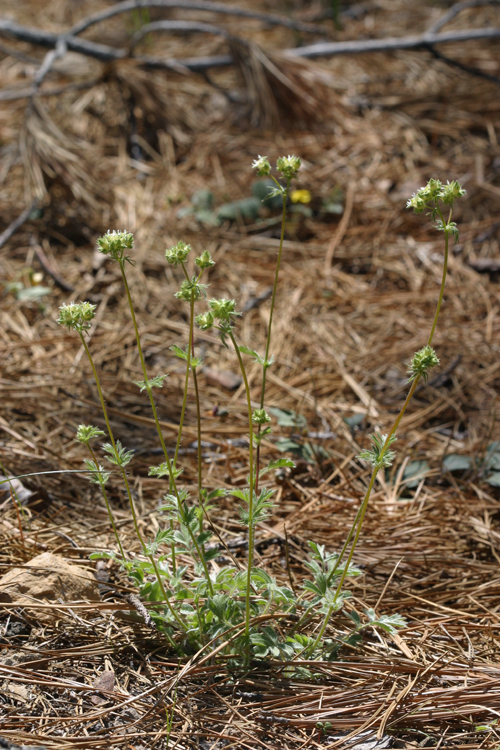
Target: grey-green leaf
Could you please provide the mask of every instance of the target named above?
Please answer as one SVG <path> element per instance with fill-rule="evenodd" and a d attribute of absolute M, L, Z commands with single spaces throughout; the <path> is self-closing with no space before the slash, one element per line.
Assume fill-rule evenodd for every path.
<path fill-rule="evenodd" d="M 500 472 L 493 472 L 485 481 L 490 485 L 496 487 L 500 487 Z"/>
<path fill-rule="evenodd" d="M 443 468 L 450 472 L 457 471 L 462 471 L 470 469 L 472 465 L 472 459 L 468 456 L 456 454 L 448 454 L 443 460 Z"/>

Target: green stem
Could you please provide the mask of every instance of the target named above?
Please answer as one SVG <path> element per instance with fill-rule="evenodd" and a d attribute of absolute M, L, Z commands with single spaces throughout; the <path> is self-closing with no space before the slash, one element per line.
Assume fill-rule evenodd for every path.
<path fill-rule="evenodd" d="M 195 393 L 197 420 L 197 442 L 198 464 L 197 469 L 198 491 L 199 502 L 205 514 L 208 518 L 206 511 L 204 508 L 202 478 L 202 456 L 201 433 L 201 415 L 199 391 L 196 372 L 196 368 L 192 367 L 192 371 Z M 203 530 L 202 521 L 200 518 L 200 534 Z"/>
<path fill-rule="evenodd" d="M 96 456 L 89 443 L 87 443 L 87 446 L 93 461 L 97 469 L 100 482 L 100 485 L 107 511 L 120 552 L 124 561 L 126 558 L 124 551 L 116 526 L 111 507 L 109 503 L 105 486 Z"/>
<path fill-rule="evenodd" d="M 112 429 L 110 423 L 100 382 L 94 362 L 82 332 L 79 332 L 80 337 L 92 369 L 94 378 L 97 388 L 102 410 L 106 424 L 110 441 L 113 448 L 116 460 L 118 457 L 118 453 Z M 129 484 L 127 476 L 124 467 L 118 464 L 126 489 L 133 520 L 136 535 L 145 554 L 146 554 L 146 547 L 139 528 L 138 523 L 137 516 Z"/>
<path fill-rule="evenodd" d="M 179 511 L 183 517 L 184 522 L 203 567 L 211 595 L 213 595 L 213 589 L 206 561 L 191 527 L 186 521 L 183 505 L 180 498 L 171 462 L 169 458 L 166 445 L 163 437 L 152 390 L 148 379 L 147 372 L 134 309 L 124 266 L 125 261 L 119 261 L 120 268 L 131 314 L 144 380 L 151 406 L 156 427 L 167 466 L 171 485 L 177 500 Z"/>
<path fill-rule="evenodd" d="M 173 462 L 174 469 L 177 465 L 177 461 L 181 440 L 187 402 L 189 379 L 189 375 L 191 367 L 191 360 L 193 341 L 194 317 L 194 293 L 191 294 L 190 309 L 189 338 L 188 344 L 183 399 L 176 446 Z"/>
<path fill-rule="evenodd" d="M 138 520 L 127 475 L 123 466 L 118 464 L 124 482 L 131 511 L 136 535 L 141 545 L 144 554 L 150 561 L 153 566 L 160 588 L 162 594 L 172 614 L 184 630 L 186 630 L 186 625 L 172 608 L 168 598 L 160 575 L 159 574 L 153 555 L 148 554 L 146 546 L 138 525 Z M 102 390 L 100 382 L 94 362 L 82 332 L 79 331 L 80 338 L 91 366 L 95 382 L 97 387 L 102 410 L 108 431 L 108 434 L 114 451 L 115 457 L 118 461 L 118 454 L 114 437 L 109 420 Z"/>
<path fill-rule="evenodd" d="M 254 528 L 253 519 L 254 497 L 254 475 L 253 444 L 254 438 L 253 429 L 251 399 L 251 394 L 245 367 L 237 344 L 233 333 L 230 330 L 229 335 L 237 355 L 245 387 L 247 402 L 249 429 L 249 461 L 250 465 L 249 480 L 249 501 L 248 505 L 249 521 L 249 541 L 248 562 L 245 607 L 245 634 L 248 641 L 249 636 L 250 616 L 250 593 L 252 586 L 251 576 L 253 564 L 254 546 Z"/>
<path fill-rule="evenodd" d="M 276 265 L 269 320 L 265 353 L 262 378 L 262 382 L 260 404 L 260 408 L 263 409 L 265 401 L 265 392 L 268 367 L 266 363 L 268 362 L 270 349 L 273 317 L 277 294 L 277 290 L 284 238 L 286 222 L 286 212 L 287 198 L 290 181 L 288 179 L 286 189 L 283 195 L 283 205 L 280 242 L 277 261 Z M 258 493 L 259 481 L 260 451 L 260 442 L 258 440 L 256 450 L 256 467 L 255 492 Z M 257 431 L 257 436 L 259 438 L 262 426 L 259 423 Z M 278 185 L 280 184 L 273 178 Z"/>
<path fill-rule="evenodd" d="M 440 288 L 440 292 L 437 305 L 433 323 L 429 337 L 428 342 L 429 347 L 431 345 L 437 324 L 438 319 L 444 294 L 448 263 L 449 251 L 449 233 L 447 228 L 445 230 L 445 249 L 443 269 L 442 279 Z M 448 224 L 445 224 L 443 215 L 438 206 L 437 209 L 444 227 L 447 227 L 450 222 L 452 215 L 451 209 L 448 219 Z"/>
<path fill-rule="evenodd" d="M 359 538 L 369 500 L 380 466 L 374 466 L 369 485 L 361 506 L 357 514 L 348 536 L 334 567 L 328 579 L 329 584 L 342 560 L 356 528 L 356 531 L 351 549 L 334 596 L 334 601 L 323 621 L 321 628 L 314 644 L 308 650 L 309 654 L 313 652 L 323 636 L 335 604 L 345 581 Z M 447 227 L 451 219 L 451 210 L 446 225 L 443 215 L 437 204 L 437 211 L 445 228 L 445 248 L 442 277 L 439 296 L 433 321 L 427 345 L 431 345 L 437 325 L 445 288 L 449 254 L 449 232 Z M 414 379 L 408 394 L 397 418 L 393 424 L 386 438 L 379 458 L 382 459 L 390 444 L 391 437 L 395 434 L 408 405 L 414 394 L 422 375 L 417 375 Z"/>

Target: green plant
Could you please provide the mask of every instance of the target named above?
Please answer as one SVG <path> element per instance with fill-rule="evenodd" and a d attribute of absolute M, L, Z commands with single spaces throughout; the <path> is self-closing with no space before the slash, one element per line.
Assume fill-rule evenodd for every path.
<path fill-rule="evenodd" d="M 208 299 L 206 311 L 196 315 L 196 304 L 206 297 L 206 286 L 201 281 L 204 272 L 215 264 L 206 250 L 195 259 L 196 273 L 190 277 L 186 266 L 191 247 L 181 241 L 166 251 L 166 261 L 181 271 L 183 278 L 176 296 L 189 306 L 189 332 L 186 348 L 174 345 L 171 351 L 185 363 L 183 399 L 175 448 L 171 459 L 162 433 L 153 392 L 164 385 L 166 374 L 148 375 L 127 275 L 135 238 L 128 232 L 109 232 L 98 240 L 99 250 L 119 266 L 132 320 L 143 378 L 135 383 L 148 397 L 165 461 L 150 468 L 150 475 L 169 481 L 161 510 L 167 523 L 146 543 L 141 534 L 126 469 L 133 456 L 113 435 L 97 371 L 85 337 L 95 313 L 95 306 L 87 302 L 73 303 L 60 308 L 59 323 L 79 334 L 96 383 L 109 440 L 102 448 L 107 460 L 120 472 L 125 486 L 134 526 L 143 554 L 127 555 L 117 530 L 105 487 L 111 473 L 101 466 L 90 441 L 105 434 L 97 427 L 80 425 L 76 438 L 87 447 L 90 457 L 85 460 L 90 481 L 100 486 L 119 551 L 102 552 L 92 556 L 116 559 L 138 587 L 141 598 L 149 603 L 153 620 L 179 654 L 211 648 L 231 661 L 272 658 L 290 660 L 299 655 L 315 658 L 336 658 L 342 645 L 356 645 L 367 628 L 374 627 L 391 632 L 405 624 L 401 616 L 379 617 L 368 609 L 364 623 L 352 612 L 353 630 L 341 639 L 323 639 L 331 614 L 342 609 L 351 594 L 343 588 L 346 578 L 361 574 L 351 563 L 370 495 L 379 469 L 391 464 L 396 429 L 418 383 L 438 361 L 431 345 L 444 290 L 449 234 L 457 235 L 450 215 L 445 223 L 439 202 L 450 205 L 449 196 L 456 193 L 456 182 L 445 187 L 433 180 L 418 195 L 424 206 L 432 204 L 432 213 L 445 233 L 445 260 L 442 285 L 434 323 L 427 345 L 414 356 L 409 369 L 411 389 L 402 411 L 388 435 L 374 434 L 372 449 L 363 451 L 359 457 L 372 463 L 373 471 L 368 490 L 341 553 L 330 553 L 322 546 L 310 541 L 310 560 L 305 563 L 311 577 L 303 582 L 300 595 L 280 583 L 266 571 L 254 566 L 255 532 L 258 524 L 266 520 L 273 508 L 273 490 L 266 480 L 274 470 L 295 465 L 289 458 L 272 459 L 261 469 L 264 439 L 271 435 L 271 418 L 265 407 L 266 375 L 272 364 L 271 343 L 290 185 L 301 166 L 300 159 L 292 156 L 278 158 L 276 179 L 266 156 L 253 162 L 258 174 L 273 181 L 270 196 L 282 201 L 281 237 L 276 266 L 265 352 L 261 354 L 237 341 L 236 323 L 239 316 L 234 299 Z M 248 424 L 249 470 L 246 486 L 232 490 L 231 495 L 241 501 L 240 522 L 248 534 L 248 556 L 245 565 L 237 561 L 226 548 L 233 565 L 212 566 L 212 562 L 221 552 L 213 537 L 225 546 L 209 517 L 215 503 L 227 493 L 224 489 L 204 487 L 201 450 L 201 409 L 197 372 L 202 362 L 195 349 L 194 322 L 203 330 L 216 329 L 223 346 L 234 349 L 245 387 Z M 193 500 L 180 482 L 181 471 L 177 464 L 187 405 L 190 378 L 194 386 L 198 439 L 197 499 Z M 258 408 L 253 408 L 244 357 L 251 356 L 262 368 L 262 385 Z M 305 630 L 318 613 L 323 618 L 317 635 L 313 639 Z M 294 427 L 300 416 L 280 410 L 277 421 L 287 418 Z M 180 557 L 193 561 L 191 565 L 179 564 Z"/>

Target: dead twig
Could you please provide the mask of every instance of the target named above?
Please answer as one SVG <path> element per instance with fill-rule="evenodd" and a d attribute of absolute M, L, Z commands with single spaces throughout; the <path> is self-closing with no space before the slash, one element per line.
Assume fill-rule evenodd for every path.
<path fill-rule="evenodd" d="M 432 25 L 428 28 L 428 33 L 436 33 L 460 13 L 464 10 L 471 8 L 490 6 L 496 6 L 500 5 L 500 0 L 465 0 L 454 5 Z"/>
<path fill-rule="evenodd" d="M 282 54 L 295 58 L 306 58 L 329 57 L 340 55 L 356 54 L 425 48 L 429 49 L 438 44 L 500 38 L 500 27 L 487 27 L 485 28 L 460 30 L 438 34 L 426 32 L 421 35 L 357 41 L 322 43 L 284 50 Z M 201 71 L 211 68 L 228 67 L 235 63 L 232 55 L 217 55 L 213 56 L 180 59 L 158 58 L 150 56 L 142 56 L 135 58 L 136 62 L 149 68 L 168 69 L 179 71 Z M 42 46 L 51 47 L 56 46 L 60 38 L 58 35 L 27 27 L 5 19 L 0 19 L 0 35 L 11 36 L 21 41 L 25 41 Z M 70 34 L 65 36 L 67 48 L 85 55 L 104 61 L 126 59 L 129 55 L 128 49 L 118 49 L 105 45 L 76 38 Z"/>
<path fill-rule="evenodd" d="M 38 200 L 35 198 L 27 208 L 14 220 L 11 223 L 0 235 L 0 248 L 2 248 L 6 243 L 15 233 L 28 219 L 31 213 L 38 205 Z"/>
<path fill-rule="evenodd" d="M 258 20 L 270 25 L 278 25 L 298 31 L 325 34 L 324 27 L 305 23 L 297 22 L 287 18 L 273 14 L 269 14 L 242 8 L 232 5 L 207 1 L 199 2 L 192 0 L 126 0 L 115 4 L 111 7 L 87 17 L 72 27 L 69 33 L 73 36 L 77 36 L 91 26 L 123 13 L 140 8 L 181 8 L 185 10 L 197 10 Z"/>
<path fill-rule="evenodd" d="M 74 291 L 74 287 L 63 279 L 59 273 L 54 269 L 49 259 L 46 255 L 41 246 L 37 245 L 35 247 L 35 254 L 44 271 L 51 277 L 59 288 L 66 292 L 70 292 Z"/>
<path fill-rule="evenodd" d="M 500 27 L 487 27 L 485 28 L 459 30 L 437 34 L 426 32 L 420 35 L 369 40 L 323 43 L 300 47 L 285 51 L 289 56 L 310 58 L 321 57 L 329 57 L 344 54 L 358 54 L 376 52 L 386 52 L 398 50 L 406 50 L 431 47 L 437 44 L 460 42 L 483 39 L 494 39 L 500 37 Z"/>

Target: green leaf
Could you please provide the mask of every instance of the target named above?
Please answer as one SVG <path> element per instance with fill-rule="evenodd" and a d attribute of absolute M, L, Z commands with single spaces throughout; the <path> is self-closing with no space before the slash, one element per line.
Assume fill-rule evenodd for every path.
<path fill-rule="evenodd" d="M 408 489 L 416 488 L 421 480 L 422 480 L 430 470 L 430 466 L 426 460 L 416 460 L 408 463 L 403 472 L 403 479 L 404 483 Z"/>
<path fill-rule="evenodd" d="M 109 552 L 105 551 L 100 551 L 98 552 L 94 552 L 89 555 L 89 559 L 93 560 L 98 559 L 108 559 L 115 560 L 116 558 L 116 553 L 112 551 Z"/>
<path fill-rule="evenodd" d="M 238 348 L 240 352 L 254 357 L 254 361 L 258 363 L 262 366 L 268 368 L 272 363 L 272 358 L 266 363 L 265 359 L 255 351 L 243 345 L 239 345 Z"/>
<path fill-rule="evenodd" d="M 185 361 L 187 361 L 188 357 L 187 351 L 181 349 L 178 345 L 175 344 L 168 348 L 175 354 L 175 356 Z"/>
<path fill-rule="evenodd" d="M 358 613 L 353 610 L 353 611 L 347 613 L 349 617 L 353 620 L 356 625 L 359 625 L 361 621 L 359 616 Z"/>
<path fill-rule="evenodd" d="M 259 358 L 258 354 L 255 350 L 251 349 L 250 348 L 243 345 L 239 345 L 238 348 L 240 352 L 254 357 Z"/>
<path fill-rule="evenodd" d="M 251 574 L 252 580 L 256 581 L 260 583 L 271 584 L 273 583 L 273 579 L 265 570 L 258 568 L 252 568 Z"/>
<path fill-rule="evenodd" d="M 237 221 L 243 219 L 247 219 L 255 221 L 259 213 L 260 207 L 260 200 L 255 197 L 250 197 L 235 201 L 222 205 L 216 212 L 216 216 L 219 221 L 229 220 L 230 221 Z"/>
<path fill-rule="evenodd" d="M 279 426 L 288 427 L 294 427 L 303 428 L 307 427 L 307 420 L 301 415 L 292 410 L 286 410 L 275 407 L 271 407 L 267 410 L 276 417 Z"/>
<path fill-rule="evenodd" d="M 490 485 L 496 487 L 500 487 L 500 472 L 495 472 L 490 475 L 485 481 Z"/>
<path fill-rule="evenodd" d="M 269 197 L 269 190 L 274 188 L 274 183 L 271 177 L 256 181 L 252 186 L 252 192 L 254 196 L 260 200 L 265 207 L 274 210 L 282 208 L 283 202 L 283 198 L 281 194 L 274 197 Z"/>
<path fill-rule="evenodd" d="M 456 454 L 448 454 L 443 460 L 443 468 L 446 470 L 451 472 L 456 471 L 462 471 L 467 470 L 471 468 L 473 464 L 472 459 L 468 456 Z"/>
<path fill-rule="evenodd" d="M 108 443 L 103 445 L 104 452 L 108 454 L 106 457 L 111 463 L 124 468 L 131 460 L 133 456 L 133 451 L 128 451 L 124 448 L 119 440 L 116 440 L 116 451 L 113 445 Z"/>
<path fill-rule="evenodd" d="M 268 466 L 259 471 L 259 477 L 261 477 L 268 472 L 280 468 L 284 467 L 295 468 L 295 463 L 291 459 L 281 458 L 283 459 L 271 460 L 268 465 Z"/>
<path fill-rule="evenodd" d="M 484 465 L 486 469 L 493 470 L 500 470 L 500 441 L 496 441 L 488 446 L 486 457 L 484 461 Z"/>
<path fill-rule="evenodd" d="M 162 374 L 164 375 L 159 375 L 149 379 L 146 381 L 141 380 L 137 381 L 133 380 L 132 382 L 140 388 L 141 393 L 149 387 L 151 388 L 155 387 L 162 388 L 163 386 L 163 380 L 168 377 L 168 374 Z"/>
<path fill-rule="evenodd" d="M 301 454 L 302 452 L 302 446 L 290 439 L 283 438 L 276 441 L 275 445 L 277 449 L 283 452 L 293 452 Z"/>
<path fill-rule="evenodd" d="M 344 417 L 344 422 L 352 429 L 362 423 L 366 415 L 362 413 L 358 413 L 348 417 Z"/>
<path fill-rule="evenodd" d="M 38 299 L 51 293 L 51 288 L 42 286 L 34 286 L 20 289 L 16 292 L 16 298 L 21 301 L 29 301 Z"/>
<path fill-rule="evenodd" d="M 372 441 L 372 449 L 363 449 L 357 457 L 372 464 L 374 468 L 390 467 L 395 456 L 395 452 L 389 448 L 397 439 L 394 434 L 390 436 L 376 432 L 371 435 Z"/>

